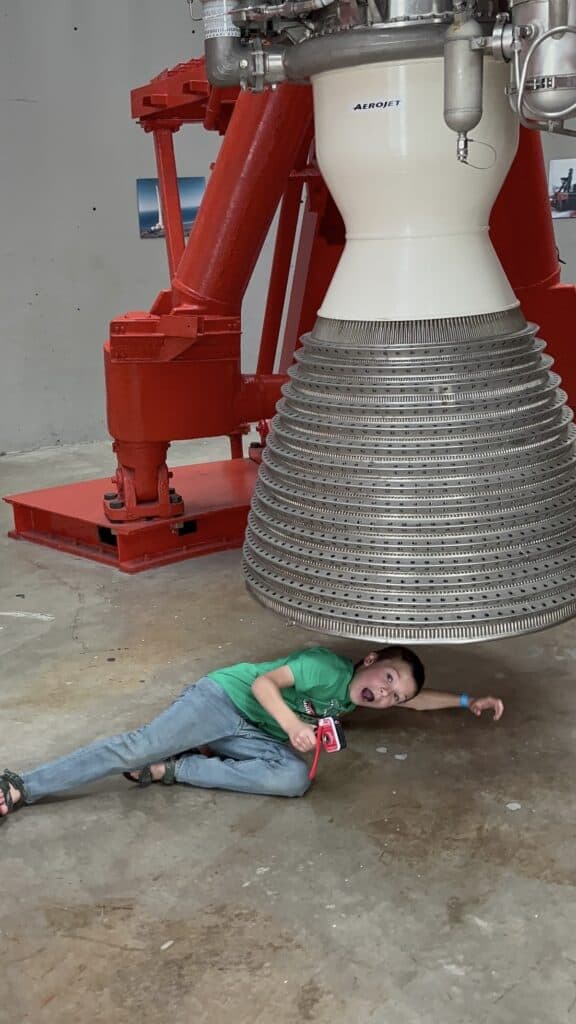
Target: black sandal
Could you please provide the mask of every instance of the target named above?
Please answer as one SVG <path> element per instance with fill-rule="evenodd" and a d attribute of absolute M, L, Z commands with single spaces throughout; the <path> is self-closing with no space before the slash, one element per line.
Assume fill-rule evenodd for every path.
<path fill-rule="evenodd" d="M 0 775 L 0 792 L 3 794 L 8 811 L 8 814 L 0 816 L 0 825 L 4 822 L 11 813 L 25 802 L 25 789 L 22 779 L 16 774 L 8 770 L 4 770 Z M 21 799 L 15 805 L 10 791 L 11 787 L 18 791 Z"/>
<path fill-rule="evenodd" d="M 163 762 L 165 765 L 165 773 L 162 779 L 158 780 L 153 779 L 150 765 L 140 769 L 135 769 L 134 771 L 139 770 L 140 774 L 138 778 L 133 778 L 130 772 L 122 773 L 127 780 L 136 784 L 143 788 L 157 782 L 167 786 L 175 784 L 175 769 L 176 763 L 174 758 L 169 758 Z"/>

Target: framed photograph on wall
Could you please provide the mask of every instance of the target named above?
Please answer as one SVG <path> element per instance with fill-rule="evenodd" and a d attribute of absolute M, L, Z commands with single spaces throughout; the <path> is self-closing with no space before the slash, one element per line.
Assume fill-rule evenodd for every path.
<path fill-rule="evenodd" d="M 137 202 L 140 238 L 163 238 L 165 234 L 159 195 L 158 178 L 142 178 L 137 180 Z M 179 177 L 178 182 L 184 230 L 185 234 L 189 232 L 196 217 L 205 187 L 205 177 Z"/>
<path fill-rule="evenodd" d="M 552 215 L 553 219 L 563 219 L 576 217 L 576 157 L 552 160 L 549 163 L 548 192 Z"/>

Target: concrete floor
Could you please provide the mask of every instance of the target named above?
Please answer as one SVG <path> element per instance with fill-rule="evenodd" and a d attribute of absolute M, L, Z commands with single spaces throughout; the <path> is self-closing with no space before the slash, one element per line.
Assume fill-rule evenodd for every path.
<path fill-rule="evenodd" d="M 574 623 L 542 634 L 502 643 L 425 651 L 431 686 L 502 695 L 508 708 L 500 725 L 475 720 L 468 712 L 360 714 L 347 731 L 349 750 L 323 761 L 316 785 L 304 800 L 282 800 L 178 788 L 138 790 L 121 779 L 20 812 L 0 829 L 2 880 L 0 911 L 1 1024 L 221 1024 L 328 1024 L 562 1024 L 576 1021 L 576 879 L 574 774 L 576 636 Z M 236 551 L 129 577 L 95 563 L 1 538 L 0 649 L 1 764 L 21 770 L 105 734 L 144 722 L 190 681 L 217 664 L 270 658 L 319 639 L 258 608 L 243 590 Z M 113 468 L 107 444 L 0 458 L 2 494 L 99 475 Z M 178 460 L 214 456 L 218 442 L 177 447 Z M 333 643 L 338 650 L 365 651 L 366 646 Z M 45 613 L 47 620 L 4 613 Z M 10 509 L 3 507 L 3 531 L 10 521 Z"/>

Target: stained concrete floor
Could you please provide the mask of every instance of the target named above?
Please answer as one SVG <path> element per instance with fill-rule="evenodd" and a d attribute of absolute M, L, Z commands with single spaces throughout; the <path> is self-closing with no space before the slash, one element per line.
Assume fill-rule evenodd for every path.
<path fill-rule="evenodd" d="M 576 1021 L 576 879 L 574 773 L 576 635 L 574 623 L 517 641 L 424 651 L 432 686 L 502 695 L 507 709 L 501 724 L 477 721 L 468 712 L 360 714 L 348 728 L 348 751 L 323 761 L 314 790 L 303 800 L 281 800 L 181 788 L 138 790 L 121 779 L 22 811 L 0 828 L 2 893 L 0 900 L 0 1019 L 3 1024 L 221 1024 L 328 1024 L 562 1024 Z M 319 639 L 261 610 L 242 589 L 238 552 L 224 553 L 131 577 L 100 565 L 3 537 L 0 559 L 0 761 L 13 769 L 26 768 L 100 736 L 142 723 L 164 706 L 188 682 L 219 663 L 272 657 Z M 107 444 L 0 458 L 2 494 L 99 475 L 112 467 Z M 179 461 L 215 456 L 219 441 L 177 448 Z M 363 653 L 365 645 L 334 642 L 335 649 Z M 21 612 L 45 614 L 45 619 L 21 617 Z M 3 507 L 3 531 L 11 514 Z"/>

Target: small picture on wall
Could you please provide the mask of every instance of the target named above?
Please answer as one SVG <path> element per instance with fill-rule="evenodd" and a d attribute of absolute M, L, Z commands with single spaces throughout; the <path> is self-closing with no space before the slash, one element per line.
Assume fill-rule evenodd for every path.
<path fill-rule="evenodd" d="M 160 206 L 158 179 L 154 178 L 137 179 L 137 200 L 140 238 L 161 238 L 165 236 L 163 218 Z M 205 187 L 205 177 L 178 177 L 178 183 L 183 223 L 185 233 L 189 232 L 196 217 Z"/>
<path fill-rule="evenodd" d="M 550 160 L 549 167 L 548 192 L 553 219 L 562 219 L 576 217 L 576 157 L 565 159 Z"/>

